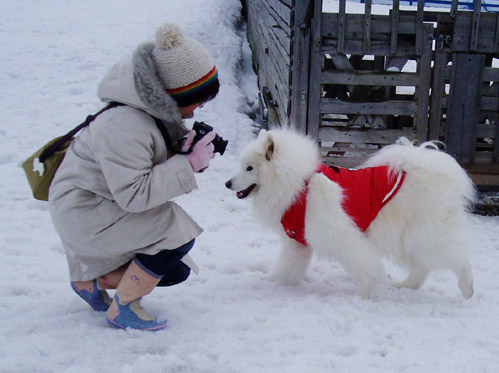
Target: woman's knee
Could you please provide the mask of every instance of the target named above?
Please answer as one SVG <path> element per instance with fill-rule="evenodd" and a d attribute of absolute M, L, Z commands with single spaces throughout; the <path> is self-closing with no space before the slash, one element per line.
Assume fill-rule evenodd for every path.
<path fill-rule="evenodd" d="M 190 273 L 190 269 L 187 265 L 180 261 L 177 266 L 167 273 L 160 281 L 157 286 L 170 286 L 178 284 L 184 282 L 189 277 Z"/>
<path fill-rule="evenodd" d="M 146 268 L 157 275 L 164 276 L 176 268 L 178 264 L 181 260 L 192 248 L 194 244 L 194 239 L 189 242 L 173 250 L 164 250 L 154 255 L 140 254 L 136 255 L 136 259 Z"/>

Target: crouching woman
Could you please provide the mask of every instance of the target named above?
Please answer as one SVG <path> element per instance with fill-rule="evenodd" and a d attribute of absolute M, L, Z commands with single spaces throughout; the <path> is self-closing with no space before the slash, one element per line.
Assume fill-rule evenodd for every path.
<path fill-rule="evenodd" d="M 193 173 L 205 170 L 214 156 L 213 131 L 192 146 L 194 132 L 187 129 L 183 119 L 192 117 L 196 109 L 217 95 L 219 87 L 216 67 L 211 57 L 201 44 L 185 37 L 178 25 L 164 24 L 157 30 L 155 42 L 139 45 L 132 58 L 114 65 L 98 86 L 98 96 L 104 102 L 116 102 L 121 104 L 100 114 L 72 143 L 50 187 L 49 200 L 51 217 L 66 252 L 72 289 L 96 311 L 107 311 L 107 323 L 113 327 L 146 330 L 158 330 L 166 327 L 168 321 L 156 319 L 141 307 L 140 300 L 157 286 L 169 286 L 183 282 L 196 267 L 188 255 L 196 237 L 203 231 L 184 210 L 171 200 L 198 187 Z M 117 289 L 111 300 L 105 289 Z"/>

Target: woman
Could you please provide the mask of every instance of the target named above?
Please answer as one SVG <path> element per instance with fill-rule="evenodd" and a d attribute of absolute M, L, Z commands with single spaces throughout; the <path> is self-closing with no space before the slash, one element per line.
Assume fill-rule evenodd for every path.
<path fill-rule="evenodd" d="M 216 134 L 210 132 L 192 147 L 194 132 L 185 128 L 183 119 L 192 117 L 196 109 L 215 97 L 219 89 L 217 70 L 211 57 L 201 44 L 185 37 L 177 25 L 167 23 L 157 29 L 155 43 L 146 43 L 139 46 L 130 60 L 115 64 L 99 85 L 98 96 L 104 102 L 116 102 L 124 104 L 105 111 L 73 141 L 50 187 L 49 198 L 51 217 L 66 251 L 72 288 L 96 311 L 107 311 L 107 322 L 113 327 L 146 330 L 158 330 L 166 327 L 167 322 L 150 315 L 140 305 L 141 297 L 150 293 L 157 286 L 168 286 L 183 282 L 196 267 L 187 254 L 202 230 L 185 211 L 171 200 L 198 187 L 193 173 L 204 170 L 214 156 L 212 140 Z M 117 289 L 111 301 L 105 289 Z M 163 126 L 168 135 L 164 137 L 159 126 Z"/>

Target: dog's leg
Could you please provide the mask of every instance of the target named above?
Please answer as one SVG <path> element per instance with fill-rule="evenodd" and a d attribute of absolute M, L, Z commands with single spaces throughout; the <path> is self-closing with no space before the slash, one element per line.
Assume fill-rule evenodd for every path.
<path fill-rule="evenodd" d="M 355 294 L 365 299 L 369 299 L 372 286 L 374 282 L 381 279 L 384 272 L 378 256 L 374 254 L 374 250 L 363 236 L 355 237 L 357 235 L 353 235 L 348 237 L 341 237 L 338 243 L 334 244 L 329 243 L 328 255 L 330 255 L 341 264 L 354 283 L 355 289 Z"/>
<path fill-rule="evenodd" d="M 458 279 L 458 284 L 464 298 L 467 299 L 471 298 L 474 292 L 473 287 L 473 278 L 471 268 L 469 265 L 466 265 L 457 270 L 454 271 Z"/>
<path fill-rule="evenodd" d="M 381 279 L 384 272 L 380 259 L 374 248 L 343 209 L 341 204 L 342 196 L 341 188 L 336 183 L 332 182 L 323 175 L 317 174 L 312 177 L 309 184 L 309 191 L 307 197 L 307 209 L 305 222 L 306 228 L 306 239 L 317 254 L 336 260 L 342 265 L 355 284 L 356 294 L 366 299 L 370 297 L 371 286 L 377 280 Z"/>
<path fill-rule="evenodd" d="M 426 269 L 419 267 L 413 266 L 410 270 L 410 272 L 406 279 L 402 282 L 394 285 L 397 287 L 402 288 L 418 289 L 422 286 L 428 275 L 429 271 Z"/>
<path fill-rule="evenodd" d="M 299 283 L 305 274 L 310 262 L 312 255 L 312 250 L 308 247 L 300 244 L 284 236 L 284 241 L 281 246 L 280 251 L 275 270 L 267 279 L 276 280 L 284 284 L 295 285 Z"/>

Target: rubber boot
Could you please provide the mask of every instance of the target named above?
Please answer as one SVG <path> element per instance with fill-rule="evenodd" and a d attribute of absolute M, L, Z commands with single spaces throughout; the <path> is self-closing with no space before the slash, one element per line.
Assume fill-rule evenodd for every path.
<path fill-rule="evenodd" d="M 162 329 L 167 326 L 167 320 L 158 321 L 157 318 L 148 313 L 140 304 L 140 301 L 143 296 L 152 292 L 161 279 L 161 277 L 149 271 L 144 267 L 135 259 L 130 264 L 124 274 L 118 286 L 112 303 L 107 312 L 107 321 L 109 325 L 115 328 L 125 329 L 128 328 L 140 330 L 148 330 L 153 331 Z"/>
<path fill-rule="evenodd" d="M 83 299 L 89 304 L 94 311 L 105 311 L 110 307 L 111 301 L 106 291 L 102 290 L 98 287 L 97 279 L 94 279 L 91 285 L 86 287 L 81 286 L 77 286 L 75 282 L 70 283 L 73 290 Z"/>

